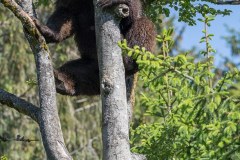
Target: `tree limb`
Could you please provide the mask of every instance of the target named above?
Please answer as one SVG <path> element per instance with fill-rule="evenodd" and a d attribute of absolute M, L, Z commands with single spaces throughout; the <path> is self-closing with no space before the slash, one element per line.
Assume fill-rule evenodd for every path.
<path fill-rule="evenodd" d="M 30 117 L 38 123 L 38 118 L 40 110 L 38 107 L 16 96 L 1 89 L 0 90 L 0 103 L 3 104 L 4 104 L 16 110 L 20 113 L 21 113 Z"/>
<path fill-rule="evenodd" d="M 12 11 L 16 17 L 20 20 L 31 36 L 35 37 L 35 38 L 37 41 L 37 43 L 43 45 L 46 50 L 48 50 L 45 40 L 38 30 L 37 29 L 34 23 L 29 15 L 24 11 L 23 10 L 14 0 L 0 0 L 0 1 L 4 6 Z"/>
<path fill-rule="evenodd" d="M 98 58 L 99 64 L 100 80 L 100 84 L 102 103 L 102 112 L 103 116 L 102 129 L 103 153 L 103 160 L 132 160 L 131 155 L 129 141 L 129 124 L 128 111 L 126 89 L 124 68 L 123 63 L 121 51 L 120 47 L 117 44 L 121 39 L 119 24 L 122 17 L 116 12 L 123 11 L 129 13 L 128 8 L 129 7 L 125 5 L 126 8 L 122 10 L 116 9 L 115 8 L 115 12 L 110 12 L 104 11 L 96 7 L 95 14 L 95 22 L 97 45 Z M 128 16 L 128 14 L 121 14 L 124 16 Z"/>
<path fill-rule="evenodd" d="M 240 5 L 240 1 L 238 0 L 230 0 L 232 1 L 225 0 L 227 1 L 223 0 L 216 0 L 212 2 L 219 5 Z"/>
<path fill-rule="evenodd" d="M 51 62 L 49 54 L 49 50 L 47 46 L 44 38 L 37 29 L 34 24 L 30 17 L 30 16 L 34 16 L 34 13 L 32 4 L 32 0 L 18 0 L 18 3 L 22 6 L 20 7 L 14 0 L 1 0 L 5 7 L 9 8 L 20 20 L 22 22 L 25 29 L 25 34 L 27 39 L 34 54 L 36 65 L 37 74 L 38 80 L 39 93 L 40 107 L 40 113 L 38 118 L 38 122 L 40 129 L 41 134 L 43 143 L 48 159 L 55 160 L 70 160 L 72 159 L 70 155 L 65 146 L 59 119 L 57 107 L 56 102 L 56 92 L 53 72 L 53 68 Z"/>
<path fill-rule="evenodd" d="M 129 7 L 124 4 L 120 4 L 113 8 L 114 12 L 103 11 L 96 7 L 95 18 L 95 22 L 97 45 L 98 56 L 99 64 L 100 80 L 100 84 L 102 103 L 102 116 L 103 120 L 102 125 L 103 156 L 104 160 L 144 160 L 147 158 L 143 155 L 137 154 L 130 152 L 129 137 L 129 118 L 131 115 L 131 104 L 127 104 L 127 98 L 125 76 L 121 50 L 117 44 L 121 39 L 120 31 L 119 26 L 120 20 L 125 17 L 129 16 Z"/>

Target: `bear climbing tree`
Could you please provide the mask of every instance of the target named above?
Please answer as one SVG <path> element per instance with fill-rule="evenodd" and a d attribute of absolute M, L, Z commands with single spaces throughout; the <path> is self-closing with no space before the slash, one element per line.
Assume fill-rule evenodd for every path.
<path fill-rule="evenodd" d="M 56 42 L 60 42 L 74 34 L 75 41 L 81 56 L 81 58 L 67 62 L 63 65 L 54 71 L 56 87 L 58 93 L 66 95 L 96 95 L 100 93 L 99 86 L 99 78 L 98 61 L 96 47 L 95 25 L 94 14 L 94 8 L 92 0 L 71 0 L 67 1 L 63 0 L 57 0 L 55 10 L 48 20 L 47 25 L 42 25 L 36 18 L 34 21 L 39 30 L 43 35 L 48 43 Z M 147 17 L 143 16 L 142 8 L 140 0 L 100 0 L 97 5 L 103 9 L 119 4 L 126 4 L 129 8 L 129 16 L 121 20 L 120 25 L 120 30 L 123 38 L 127 40 L 129 46 L 132 47 L 136 45 L 143 47 L 150 51 L 153 51 L 155 44 L 155 39 L 156 35 L 154 25 Z M 138 68 L 136 63 L 130 57 L 124 56 L 123 60 L 125 68 L 126 77 L 130 76 L 137 72 Z"/>

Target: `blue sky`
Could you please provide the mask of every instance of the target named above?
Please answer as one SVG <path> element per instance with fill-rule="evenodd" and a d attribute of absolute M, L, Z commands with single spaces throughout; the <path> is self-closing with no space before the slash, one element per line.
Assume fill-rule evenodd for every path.
<path fill-rule="evenodd" d="M 234 28 L 238 31 L 240 31 L 240 6 L 238 5 L 232 6 L 234 5 L 215 5 L 214 8 L 219 9 L 228 9 L 232 10 L 232 12 L 230 16 L 217 16 L 215 20 L 211 23 L 211 27 L 208 30 L 208 32 L 214 34 L 213 40 L 211 42 L 213 48 L 216 49 L 217 53 L 215 60 L 215 64 L 218 65 L 221 63 L 221 56 L 227 57 L 231 57 L 230 50 L 222 36 L 229 35 L 225 26 L 227 24 L 230 28 Z M 204 27 L 202 23 L 198 22 L 197 21 L 197 25 L 193 26 L 187 26 L 185 31 L 183 35 L 183 39 L 181 43 L 181 48 L 186 49 L 191 49 L 193 45 L 194 46 L 195 46 L 199 49 L 203 49 L 205 48 L 205 44 L 198 43 L 203 35 L 202 31 Z M 177 22 L 175 23 L 176 25 L 178 30 L 182 27 L 180 26 L 186 25 L 185 23 L 181 22 Z"/>

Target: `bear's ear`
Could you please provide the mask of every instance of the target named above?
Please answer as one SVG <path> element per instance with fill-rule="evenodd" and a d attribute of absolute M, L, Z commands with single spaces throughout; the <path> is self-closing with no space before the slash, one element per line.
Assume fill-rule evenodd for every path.
<path fill-rule="evenodd" d="M 73 81 L 71 77 L 56 70 L 54 70 L 55 82 L 57 92 L 64 95 L 68 95 L 72 96 L 76 94 L 75 86 L 75 82 Z"/>

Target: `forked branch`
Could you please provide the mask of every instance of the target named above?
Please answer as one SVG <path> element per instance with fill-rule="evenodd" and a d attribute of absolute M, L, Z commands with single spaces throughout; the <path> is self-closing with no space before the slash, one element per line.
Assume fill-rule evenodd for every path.
<path fill-rule="evenodd" d="M 54 80 L 53 69 L 50 58 L 49 54 L 49 50 L 47 46 L 44 38 L 37 29 L 34 24 L 30 17 L 30 16 L 34 16 L 33 11 L 32 0 L 19 0 L 19 5 L 13 0 L 0 0 L 0 2 L 4 4 L 4 6 L 11 10 L 22 23 L 24 27 L 26 37 L 34 54 L 36 66 L 38 82 L 39 92 L 39 99 L 40 105 L 39 110 L 39 114 L 37 118 L 40 129 L 42 140 L 48 159 L 55 160 L 70 160 L 72 159 L 65 146 L 60 124 L 56 102 L 56 92 Z M 27 111 L 22 113 L 28 113 Z M 4 103 L 9 104 L 10 103 Z"/>

